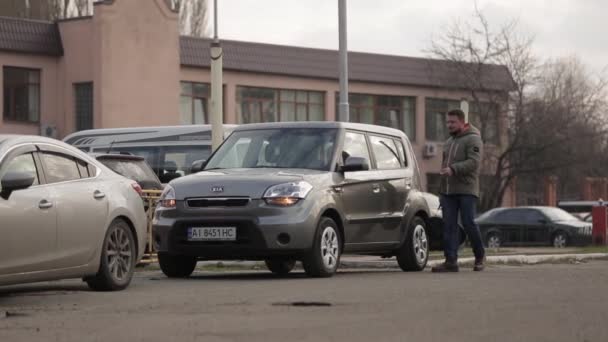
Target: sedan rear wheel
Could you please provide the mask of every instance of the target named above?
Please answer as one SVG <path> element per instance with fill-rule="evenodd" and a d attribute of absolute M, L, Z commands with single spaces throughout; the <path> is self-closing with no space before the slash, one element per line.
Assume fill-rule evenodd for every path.
<path fill-rule="evenodd" d="M 559 232 L 554 235 L 552 243 L 555 248 L 565 248 L 567 245 L 567 238 L 566 234 L 562 232 Z"/>
<path fill-rule="evenodd" d="M 487 238 L 487 247 L 493 249 L 498 249 L 501 247 L 502 243 L 501 239 L 499 235 L 495 233 L 490 233 Z"/>
<path fill-rule="evenodd" d="M 137 252 L 134 238 L 131 230 L 128 224 L 124 220 L 118 219 L 113 221 L 106 233 L 103 246 L 99 270 L 96 275 L 85 280 L 91 289 L 99 291 L 112 291 L 121 290 L 125 288 L 130 284 L 134 271 Z"/>

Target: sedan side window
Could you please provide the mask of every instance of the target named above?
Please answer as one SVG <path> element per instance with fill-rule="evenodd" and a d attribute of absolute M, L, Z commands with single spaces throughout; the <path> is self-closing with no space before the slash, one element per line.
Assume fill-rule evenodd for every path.
<path fill-rule="evenodd" d="M 45 175 L 48 183 L 54 183 L 80 179 L 80 172 L 76 162 L 73 158 L 67 156 L 51 153 L 42 153 L 42 159 L 45 166 Z"/>
<path fill-rule="evenodd" d="M 365 136 L 364 134 L 351 132 L 347 132 L 345 135 L 344 148 L 342 152 L 342 162 L 345 163 L 348 157 L 355 157 L 364 158 L 371 166 L 370 159 L 370 155 Z"/>
<path fill-rule="evenodd" d="M 376 162 L 377 169 L 381 170 L 396 169 L 401 168 L 401 164 L 396 146 L 393 140 L 379 137 L 375 136 L 371 136 L 370 138 L 374 155 Z"/>
<path fill-rule="evenodd" d="M 526 210 L 525 215 L 523 216 L 525 224 L 532 224 L 532 225 L 540 223 L 542 219 L 543 220 L 547 221 L 547 220 L 541 213 L 536 210 L 533 210 L 529 209 L 531 210 Z"/>
<path fill-rule="evenodd" d="M 39 178 L 38 173 L 32 153 L 25 153 L 17 156 L 10 160 L 5 168 L 0 175 L 0 178 L 10 172 L 23 173 L 29 174 L 34 177 L 34 181 L 33 185 L 39 185 Z"/>

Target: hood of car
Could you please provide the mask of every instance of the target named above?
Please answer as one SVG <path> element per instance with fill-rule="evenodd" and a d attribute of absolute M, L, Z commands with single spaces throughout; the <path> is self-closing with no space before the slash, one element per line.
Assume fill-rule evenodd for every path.
<path fill-rule="evenodd" d="M 257 168 L 253 169 L 226 169 L 205 171 L 183 177 L 177 178 L 169 183 L 174 189 L 177 200 L 200 197 L 248 197 L 254 199 L 258 199 L 262 198 L 267 189 L 272 186 L 285 183 L 296 182 L 304 180 L 309 181 L 319 175 L 326 174 L 327 172 L 311 170 L 300 170 L 265 168 Z"/>

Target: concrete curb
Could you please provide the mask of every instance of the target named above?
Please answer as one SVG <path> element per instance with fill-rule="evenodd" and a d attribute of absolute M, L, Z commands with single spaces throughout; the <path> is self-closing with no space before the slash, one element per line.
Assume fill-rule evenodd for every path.
<path fill-rule="evenodd" d="M 591 253 L 587 254 L 568 254 L 546 255 L 520 255 L 498 256 L 487 256 L 486 265 L 528 265 L 552 263 L 578 263 L 593 260 L 608 260 L 608 253 Z M 368 260 L 357 260 L 356 256 L 341 261 L 340 268 L 384 268 L 386 269 L 399 268 L 397 262 L 394 258 L 390 259 Z M 461 266 L 472 266 L 474 262 L 474 258 L 461 258 L 458 263 Z M 427 267 L 432 267 L 443 262 L 443 260 L 432 260 L 428 262 Z"/>

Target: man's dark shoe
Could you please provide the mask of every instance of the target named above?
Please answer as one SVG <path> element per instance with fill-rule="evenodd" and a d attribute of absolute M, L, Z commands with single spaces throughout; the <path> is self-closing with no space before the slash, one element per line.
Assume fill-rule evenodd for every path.
<path fill-rule="evenodd" d="M 475 262 L 473 270 L 476 271 L 483 271 L 485 268 L 485 263 L 484 265 L 485 259 L 485 257 L 481 259 L 476 259 Z"/>
<path fill-rule="evenodd" d="M 432 272 L 437 273 L 455 272 L 459 272 L 459 267 L 457 263 L 449 262 L 445 262 L 432 268 Z"/>

